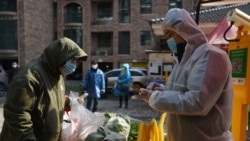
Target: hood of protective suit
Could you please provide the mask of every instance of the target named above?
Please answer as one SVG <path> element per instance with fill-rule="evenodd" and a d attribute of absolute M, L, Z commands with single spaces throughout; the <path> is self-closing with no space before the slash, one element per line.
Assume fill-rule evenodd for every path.
<path fill-rule="evenodd" d="M 74 42 L 70 39 L 65 37 L 51 43 L 45 50 L 41 57 L 42 57 L 43 62 L 47 65 L 47 69 L 49 69 L 54 74 L 58 74 L 59 72 L 59 68 L 69 59 L 73 57 L 78 58 L 79 61 L 85 61 L 87 58 L 87 54 Z"/>
<path fill-rule="evenodd" d="M 192 54 L 194 50 L 202 44 L 206 43 L 207 42 L 207 38 L 206 37 L 199 27 L 197 25 L 190 15 L 186 10 L 177 8 L 171 8 L 167 13 L 162 24 L 163 29 L 167 29 L 175 32 L 181 36 L 186 40 L 187 44 L 185 53 L 184 58 L 186 59 Z"/>

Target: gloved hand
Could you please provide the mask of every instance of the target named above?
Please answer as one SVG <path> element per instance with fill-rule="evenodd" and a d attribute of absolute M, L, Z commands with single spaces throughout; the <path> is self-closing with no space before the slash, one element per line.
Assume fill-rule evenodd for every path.
<path fill-rule="evenodd" d="M 150 97 L 153 92 L 153 90 L 146 89 L 142 88 L 140 88 L 140 95 L 143 100 L 147 102 L 148 102 L 148 101 Z"/>
<path fill-rule="evenodd" d="M 88 96 L 88 93 L 85 92 L 84 94 L 77 98 L 77 100 L 79 104 L 83 104 L 84 103 L 84 99 Z"/>
<path fill-rule="evenodd" d="M 101 89 L 101 94 L 104 94 L 105 93 L 105 89 Z"/>
<path fill-rule="evenodd" d="M 164 91 L 165 90 L 165 86 L 162 84 L 157 83 L 155 82 L 151 82 L 147 87 L 148 90 L 153 90 Z"/>

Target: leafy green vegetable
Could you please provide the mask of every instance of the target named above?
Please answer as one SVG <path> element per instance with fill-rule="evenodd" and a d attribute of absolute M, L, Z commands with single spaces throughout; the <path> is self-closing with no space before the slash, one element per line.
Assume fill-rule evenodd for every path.
<path fill-rule="evenodd" d="M 128 138 L 128 141 L 136 141 L 138 136 L 139 123 L 137 122 L 132 122 L 131 120 L 130 125 L 130 130 Z"/>
<path fill-rule="evenodd" d="M 103 141 L 105 138 L 106 137 L 101 134 L 97 132 L 92 132 L 94 133 L 90 133 L 87 137 L 85 141 Z"/>
<path fill-rule="evenodd" d="M 110 114 L 106 112 L 107 113 L 104 113 L 105 118 L 110 119 L 111 117 L 111 115 Z"/>
<path fill-rule="evenodd" d="M 104 135 L 105 139 L 115 141 L 127 141 L 128 135 L 129 137 L 130 127 L 130 117 L 126 115 L 119 114 L 113 113 L 106 113 L 108 112 L 104 113 L 105 120 L 103 125 L 98 127 L 97 132 L 93 133 L 88 136 L 88 139 L 92 139 L 96 141 L 104 141 L 102 140 L 98 140 L 101 139 Z"/>

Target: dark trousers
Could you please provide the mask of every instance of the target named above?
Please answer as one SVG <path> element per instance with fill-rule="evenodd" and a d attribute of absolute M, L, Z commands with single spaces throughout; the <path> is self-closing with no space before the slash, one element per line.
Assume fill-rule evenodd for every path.
<path fill-rule="evenodd" d="M 123 96 L 121 96 L 119 96 L 119 108 L 122 108 L 123 97 L 125 98 L 125 108 L 128 108 L 128 95 L 127 94 Z"/>
<path fill-rule="evenodd" d="M 98 102 L 97 98 L 87 97 L 87 101 L 86 108 L 89 110 L 93 112 L 95 112 L 97 109 Z M 94 101 L 92 110 L 91 110 L 92 102 L 93 101 Z"/>

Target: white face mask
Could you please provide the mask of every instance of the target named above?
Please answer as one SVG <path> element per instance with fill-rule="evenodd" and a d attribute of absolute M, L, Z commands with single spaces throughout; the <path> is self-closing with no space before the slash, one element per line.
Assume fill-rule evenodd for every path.
<path fill-rule="evenodd" d="M 17 68 L 17 65 L 15 64 L 11 66 L 14 68 Z"/>
<path fill-rule="evenodd" d="M 68 60 L 64 66 L 63 66 L 62 70 L 64 74 L 65 75 L 66 75 L 70 74 L 74 72 L 76 68 L 76 63 L 71 60 Z"/>
<path fill-rule="evenodd" d="M 169 48 L 172 52 L 172 53 L 176 54 L 177 52 L 177 48 L 176 41 L 172 38 L 171 38 L 167 40 L 167 43 Z"/>
<path fill-rule="evenodd" d="M 95 64 L 91 66 L 92 68 L 93 69 L 97 69 L 98 65 L 96 64 Z"/>

